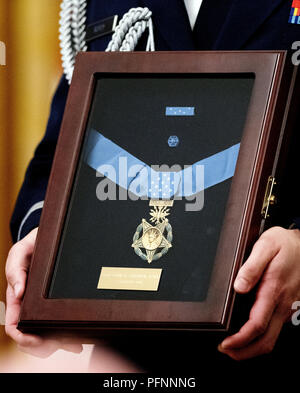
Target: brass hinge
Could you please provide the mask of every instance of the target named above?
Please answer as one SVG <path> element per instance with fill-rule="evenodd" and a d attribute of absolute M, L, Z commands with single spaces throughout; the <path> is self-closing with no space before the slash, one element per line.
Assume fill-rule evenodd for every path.
<path fill-rule="evenodd" d="M 266 187 L 263 204 L 262 206 L 261 213 L 262 217 L 265 219 L 269 217 L 268 210 L 269 212 L 269 207 L 270 205 L 274 205 L 276 202 L 276 198 L 274 194 L 273 193 L 273 189 L 274 185 L 276 185 L 275 177 L 271 176 L 269 176 Z"/>

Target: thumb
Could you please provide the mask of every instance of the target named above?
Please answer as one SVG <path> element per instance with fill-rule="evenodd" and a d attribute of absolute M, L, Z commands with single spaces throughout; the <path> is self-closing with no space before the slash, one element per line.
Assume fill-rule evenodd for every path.
<path fill-rule="evenodd" d="M 234 288 L 236 292 L 241 293 L 246 293 L 250 291 L 258 282 L 262 275 L 264 271 L 271 261 L 277 254 L 279 252 L 280 248 L 274 238 L 274 231 L 272 234 L 267 231 L 260 237 L 253 247 L 252 251 L 250 255 L 239 271 L 234 283 Z"/>
<path fill-rule="evenodd" d="M 32 231 L 23 239 L 14 245 L 10 250 L 7 258 L 6 265 L 6 276 L 8 283 L 14 290 L 15 296 L 17 299 L 21 299 L 24 293 L 27 276 L 27 272 L 29 267 L 31 258 L 35 243 L 37 232 L 37 228 Z"/>

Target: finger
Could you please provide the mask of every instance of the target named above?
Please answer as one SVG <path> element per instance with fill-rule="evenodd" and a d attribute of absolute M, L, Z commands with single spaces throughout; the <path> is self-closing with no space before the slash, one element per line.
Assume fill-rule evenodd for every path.
<path fill-rule="evenodd" d="M 45 339 L 37 346 L 18 345 L 18 349 L 23 352 L 40 358 L 47 358 L 60 349 L 77 354 L 81 353 L 83 349 L 83 346 L 79 344 L 62 345 L 61 344 L 58 340 L 49 340 Z"/>
<path fill-rule="evenodd" d="M 43 359 L 47 358 L 57 351 L 59 348 L 56 342 L 50 342 L 45 340 L 40 342 L 39 345 L 33 346 L 35 345 L 26 345 L 18 344 L 18 348 L 21 352 L 29 354 L 36 357 L 43 358 Z"/>
<path fill-rule="evenodd" d="M 241 293 L 245 293 L 252 289 L 258 282 L 267 266 L 278 253 L 280 248 L 274 239 L 269 235 L 263 234 L 260 238 L 255 244 L 250 255 L 246 261 L 242 266 L 239 271 L 234 283 L 234 288 L 237 292 Z"/>
<path fill-rule="evenodd" d="M 60 349 L 77 354 L 79 354 L 82 352 L 83 348 L 82 344 L 74 342 L 64 342 L 64 339 L 51 339 L 47 338 L 42 339 L 38 346 L 34 346 L 18 345 L 19 350 L 34 356 L 42 358 L 47 358 L 55 352 Z"/>
<path fill-rule="evenodd" d="M 42 358 L 46 358 L 55 352 L 60 348 L 77 354 L 81 352 L 83 348 L 81 344 L 72 342 L 65 342 L 58 339 L 45 339 L 41 337 L 29 334 L 25 334 L 18 330 L 17 327 L 21 304 L 21 300 L 16 298 L 13 290 L 11 286 L 8 286 L 6 296 L 7 302 L 6 307 L 5 330 L 8 336 L 10 336 L 17 344 L 20 351 Z"/>
<path fill-rule="evenodd" d="M 57 340 L 59 340 L 61 349 L 62 349 L 69 352 L 76 353 L 81 353 L 83 349 L 82 343 L 81 343 L 77 337 L 72 338 L 70 337 L 62 337 Z"/>
<path fill-rule="evenodd" d="M 37 228 L 32 231 L 23 239 L 12 247 L 9 253 L 6 264 L 6 275 L 8 284 L 14 289 L 16 298 L 22 298 L 24 293 L 25 289 L 27 274 L 30 263 L 31 257 L 34 247 L 37 232 Z"/>
<path fill-rule="evenodd" d="M 226 338 L 221 344 L 220 349 L 233 349 L 245 347 L 258 337 L 264 334 L 267 329 L 278 303 L 277 297 L 275 293 L 276 290 L 270 282 L 263 282 L 258 289 L 256 299 L 250 311 L 249 319 L 236 334 Z"/>
<path fill-rule="evenodd" d="M 6 323 L 5 328 L 6 332 L 17 344 L 20 351 L 42 358 L 46 358 L 55 352 L 60 348 L 70 352 L 77 353 L 77 354 L 81 352 L 83 348 L 81 344 L 71 343 L 61 343 L 60 340 L 54 339 L 47 340 L 41 337 L 29 334 L 24 334 L 17 329 L 18 320 L 20 311 L 21 301 L 15 297 L 13 289 L 8 285 L 7 292 Z"/>
<path fill-rule="evenodd" d="M 252 358 L 261 355 L 270 353 L 273 349 L 275 345 L 281 330 L 284 322 L 280 313 L 274 313 L 267 330 L 260 338 L 253 342 L 249 345 L 243 348 L 237 349 L 225 349 L 221 351 L 228 355 L 235 360 L 243 360 Z"/>
<path fill-rule="evenodd" d="M 6 309 L 5 328 L 6 334 L 12 338 L 17 344 L 25 346 L 36 346 L 41 345 L 42 339 L 37 336 L 26 334 L 24 334 L 17 329 L 18 320 L 20 311 L 21 304 L 20 300 L 16 298 L 13 290 L 11 286 L 8 286 L 6 295 L 7 300 Z"/>
<path fill-rule="evenodd" d="M 81 353 L 83 349 L 83 345 L 81 344 L 74 344 L 69 343 L 71 344 L 62 344 L 60 348 L 68 352 L 73 352 L 71 353 L 79 354 Z"/>

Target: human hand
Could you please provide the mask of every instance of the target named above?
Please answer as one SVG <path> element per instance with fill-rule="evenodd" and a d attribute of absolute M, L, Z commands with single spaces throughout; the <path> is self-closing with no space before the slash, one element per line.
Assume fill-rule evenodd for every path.
<path fill-rule="evenodd" d="M 36 239 L 38 229 L 36 228 L 10 249 L 6 263 L 6 276 L 8 284 L 6 298 L 6 315 L 5 328 L 6 334 L 12 338 L 17 344 L 19 349 L 24 352 L 40 357 L 44 358 L 49 356 L 57 350 L 61 349 L 79 354 L 83 348 L 81 344 L 65 342 L 63 339 L 54 338 L 44 338 L 29 334 L 24 334 L 17 329 L 17 325 L 20 312 L 21 304 L 25 289 L 28 271 Z"/>
<path fill-rule="evenodd" d="M 241 294 L 248 293 L 255 285 L 259 283 L 256 295 L 256 299 L 251 309 L 248 320 L 237 333 L 226 338 L 218 347 L 219 351 L 225 353 L 237 361 L 272 352 L 283 325 L 291 318 L 293 302 L 300 299 L 300 231 L 296 229 L 284 229 L 280 227 L 273 227 L 263 233 L 255 244 L 249 257 L 239 271 L 234 284 L 235 291 Z"/>

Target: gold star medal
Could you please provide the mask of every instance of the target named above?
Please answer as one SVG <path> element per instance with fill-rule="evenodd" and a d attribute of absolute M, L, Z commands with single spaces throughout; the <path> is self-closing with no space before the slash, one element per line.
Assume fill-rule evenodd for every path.
<path fill-rule="evenodd" d="M 149 221 L 157 225 L 152 225 L 143 218 L 141 223 L 137 228 L 133 238 L 132 246 L 136 254 L 141 258 L 150 264 L 153 261 L 157 260 L 167 253 L 172 246 L 173 235 L 171 225 L 166 217 L 170 214 L 170 209 L 173 205 L 173 200 L 158 200 L 150 199 L 149 206 L 153 207 L 150 211 L 151 217 Z M 143 248 L 145 252 L 142 251 Z"/>

